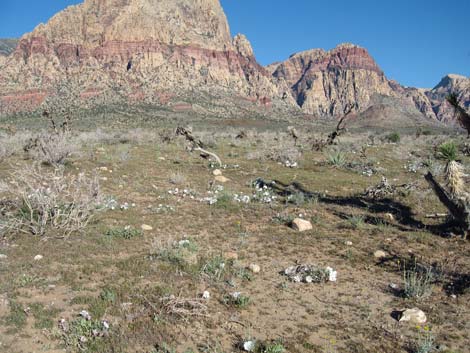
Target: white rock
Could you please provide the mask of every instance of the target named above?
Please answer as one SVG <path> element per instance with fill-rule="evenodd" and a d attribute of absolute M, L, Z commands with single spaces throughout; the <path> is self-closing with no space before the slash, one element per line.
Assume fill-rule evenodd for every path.
<path fill-rule="evenodd" d="M 39 261 L 43 259 L 43 256 L 41 255 L 36 255 L 34 258 L 35 261 Z"/>
<path fill-rule="evenodd" d="M 381 250 L 378 250 L 374 252 L 374 257 L 378 259 L 381 259 L 387 257 L 387 253 L 385 251 Z"/>
<path fill-rule="evenodd" d="M 90 319 L 91 321 L 91 315 L 85 310 L 83 310 L 78 314 L 82 317 L 89 321 Z"/>
<path fill-rule="evenodd" d="M 8 256 L 4 254 L 0 254 L 0 260 L 3 260 L 8 258 Z"/>
<path fill-rule="evenodd" d="M 426 323 L 427 319 L 425 313 L 421 310 L 417 308 L 413 308 L 411 309 L 407 309 L 403 311 L 399 320 L 401 322 L 408 322 L 411 324 L 418 325 Z"/>
<path fill-rule="evenodd" d="M 218 175 L 220 176 L 217 176 L 213 179 L 216 179 L 214 180 L 221 183 L 225 183 L 229 181 L 231 179 L 229 179 L 222 175 Z"/>
<path fill-rule="evenodd" d="M 142 224 L 141 227 L 142 230 L 145 231 L 149 231 L 153 230 L 153 227 L 149 225 L 145 224 Z"/>
<path fill-rule="evenodd" d="M 350 246 L 354 245 L 353 244 L 351 241 L 347 241 L 346 240 L 345 245 Z"/>
<path fill-rule="evenodd" d="M 251 272 L 256 273 L 260 273 L 261 269 L 259 265 L 255 264 L 250 264 L 249 267 L 248 267 Z"/>
<path fill-rule="evenodd" d="M 312 223 L 308 221 L 303 219 L 297 218 L 292 221 L 292 226 L 291 224 L 292 229 L 296 230 L 300 232 L 308 231 L 313 229 Z"/>
<path fill-rule="evenodd" d="M 245 341 L 243 344 L 243 349 L 247 352 L 252 352 L 254 351 L 256 346 L 256 342 L 252 340 L 248 340 L 250 341 Z"/>
<path fill-rule="evenodd" d="M 206 291 L 203 292 L 202 297 L 202 298 L 207 300 L 210 299 L 210 292 L 206 290 Z"/>
<path fill-rule="evenodd" d="M 394 215 L 390 213 L 386 213 L 384 216 L 386 220 L 390 222 L 394 222 L 395 220 L 395 219 Z"/>
<path fill-rule="evenodd" d="M 336 282 L 337 278 L 337 271 L 333 270 L 331 267 L 327 267 L 326 270 L 328 271 L 329 275 L 329 281 L 332 282 Z"/>
<path fill-rule="evenodd" d="M 213 171 L 213 175 L 216 176 L 220 176 L 222 175 L 222 171 L 220 169 L 216 169 Z"/>

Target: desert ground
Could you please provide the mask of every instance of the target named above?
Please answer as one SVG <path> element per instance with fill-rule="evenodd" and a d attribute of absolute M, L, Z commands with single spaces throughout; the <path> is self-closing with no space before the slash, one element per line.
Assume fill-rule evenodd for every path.
<path fill-rule="evenodd" d="M 470 163 L 468 141 L 461 131 L 435 129 L 367 130 L 351 127 L 321 151 L 311 150 L 315 139 L 325 138 L 335 125 L 305 120 L 295 126 L 298 138 L 293 139 L 288 121 L 272 121 L 259 119 L 198 121 L 189 117 L 154 123 L 122 118 L 133 125 L 119 124 L 119 119 L 100 128 L 76 124 L 65 132 L 39 131 L 35 126 L 46 126 L 40 117 L 3 121 L 0 148 L 0 352 L 50 352 L 263 352 L 267 353 L 400 352 L 470 352 L 470 247 L 423 176 L 429 170 L 443 183 L 448 150 L 468 170 Z M 174 130 L 184 122 L 192 125 L 191 134 L 202 141 L 205 149 L 220 157 L 222 165 L 206 155 L 203 159 L 184 136 L 177 136 Z M 410 317 L 404 317 L 405 310 L 417 308 L 427 317 Z M 292 224 L 301 219 L 313 227 L 301 232 Z M 308 275 L 285 275 L 307 267 Z"/>

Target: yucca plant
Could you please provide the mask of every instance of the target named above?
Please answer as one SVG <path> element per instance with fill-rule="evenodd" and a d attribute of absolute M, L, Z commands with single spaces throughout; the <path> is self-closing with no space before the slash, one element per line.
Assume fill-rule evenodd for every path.
<path fill-rule="evenodd" d="M 328 164 L 329 164 L 335 167 L 343 167 L 346 162 L 346 158 L 345 153 L 339 150 L 335 150 L 327 154 L 327 156 Z"/>
<path fill-rule="evenodd" d="M 454 161 L 457 159 L 458 150 L 456 145 L 454 142 L 450 141 L 448 142 L 442 143 L 438 148 L 438 157 L 447 161 L 447 162 Z"/>

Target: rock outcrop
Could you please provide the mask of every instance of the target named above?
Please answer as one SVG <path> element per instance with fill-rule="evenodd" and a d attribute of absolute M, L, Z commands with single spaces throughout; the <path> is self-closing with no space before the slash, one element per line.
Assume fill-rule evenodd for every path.
<path fill-rule="evenodd" d="M 277 66 L 273 73 L 274 77 L 284 79 L 291 89 L 292 94 L 304 112 L 318 116 L 338 116 L 344 113 L 352 103 L 356 110 L 361 110 L 368 106 L 372 94 L 394 95 L 394 92 L 384 74 L 369 54 L 366 49 L 350 44 L 343 44 L 330 51 L 319 49 L 310 50 L 292 55 L 289 59 Z"/>
<path fill-rule="evenodd" d="M 280 87 L 266 69 L 257 63 L 249 41 L 241 34 L 232 39 L 224 12 L 218 0 L 86 0 L 81 4 L 69 7 L 21 38 L 15 51 L 0 64 L 0 105 L 13 107 L 16 96 L 23 107 L 26 97 L 32 98 L 30 103 L 37 103 L 60 82 L 74 80 L 87 96 L 98 96 L 105 91 L 117 87 L 133 98 L 167 102 L 169 98 L 206 93 L 218 95 L 223 94 L 265 107 L 271 107 L 273 103 L 286 106 L 294 104 L 285 97 L 286 86 Z"/>

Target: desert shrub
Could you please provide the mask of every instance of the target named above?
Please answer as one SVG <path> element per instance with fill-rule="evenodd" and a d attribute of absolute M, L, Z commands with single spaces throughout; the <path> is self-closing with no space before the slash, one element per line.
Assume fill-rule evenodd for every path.
<path fill-rule="evenodd" d="M 393 132 L 389 134 L 385 137 L 385 140 L 390 143 L 399 143 L 401 139 L 401 137 L 399 133 L 397 132 Z"/>
<path fill-rule="evenodd" d="M 51 133 L 44 132 L 34 139 L 34 140 L 27 149 L 30 155 L 35 160 L 47 164 L 55 166 L 64 164 L 70 156 L 78 151 L 78 147 L 73 141 L 72 137 L 69 132 Z"/>
<path fill-rule="evenodd" d="M 13 135 L 0 135 L 0 161 L 11 156 L 19 153 L 23 151 L 23 147 L 26 145 L 27 141 L 31 139 L 31 134 L 26 132 L 19 132 Z"/>
<path fill-rule="evenodd" d="M 260 148 L 247 154 L 247 160 L 270 160 L 284 164 L 288 163 L 291 164 L 298 163 L 302 155 L 301 151 L 295 147 L 284 147 L 282 144 L 276 147 Z"/>
<path fill-rule="evenodd" d="M 4 191 L 4 201 L 8 206 L 4 207 L 3 213 L 6 220 L 3 226 L 14 230 L 23 231 L 38 235 L 44 235 L 48 227 L 62 231 L 64 236 L 85 228 L 100 205 L 101 200 L 98 180 L 97 176 L 89 177 L 82 173 L 77 175 L 65 175 L 63 168 L 48 170 L 35 165 L 15 172 L 8 186 L 8 190 Z"/>
<path fill-rule="evenodd" d="M 178 185 L 184 184 L 186 181 L 186 177 L 182 174 L 178 172 L 177 172 L 175 173 L 174 173 L 170 176 L 169 181 L 171 184 Z"/>
<path fill-rule="evenodd" d="M 120 238 L 128 240 L 142 235 L 142 231 L 138 229 L 134 228 L 130 226 L 125 226 L 127 227 L 119 228 L 115 228 L 109 229 L 105 232 L 105 236 L 112 238 Z"/>
<path fill-rule="evenodd" d="M 457 147 L 455 143 L 451 141 L 443 143 L 438 147 L 438 157 L 447 161 L 455 161 L 457 158 Z"/>
<path fill-rule="evenodd" d="M 418 267 L 416 264 L 408 269 L 405 265 L 403 272 L 404 289 L 404 293 L 405 297 L 410 298 L 414 298 L 419 299 L 424 298 L 430 295 L 432 291 L 432 287 L 434 278 L 431 268 L 424 268 Z"/>
<path fill-rule="evenodd" d="M 345 153 L 339 150 L 335 150 L 329 152 L 326 157 L 327 157 L 328 164 L 335 167 L 341 167 L 345 165 L 346 161 L 346 157 Z"/>

